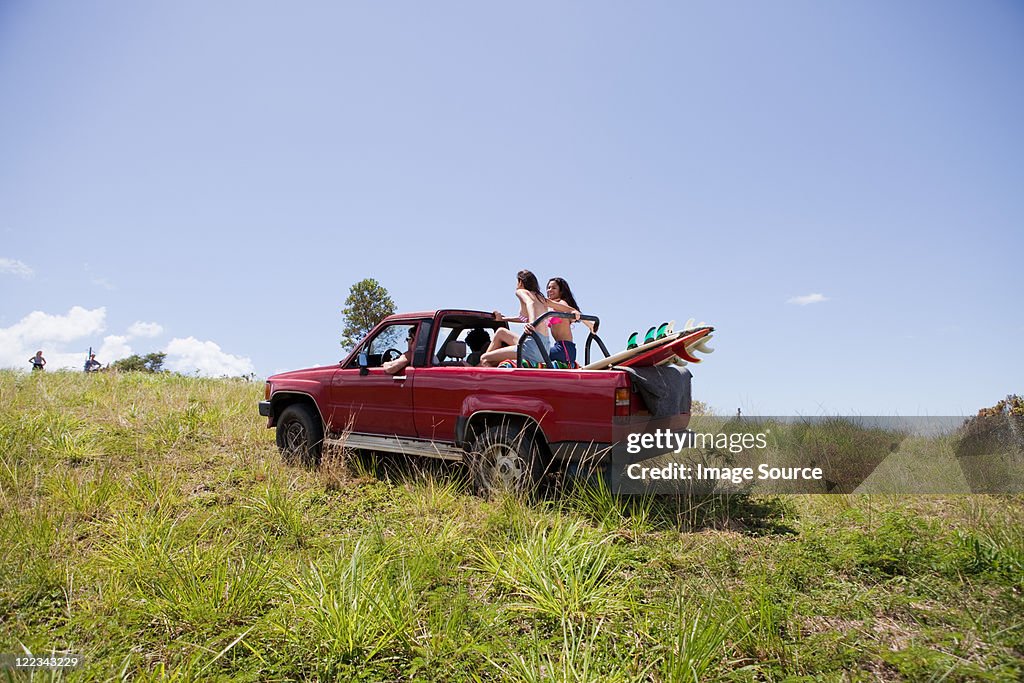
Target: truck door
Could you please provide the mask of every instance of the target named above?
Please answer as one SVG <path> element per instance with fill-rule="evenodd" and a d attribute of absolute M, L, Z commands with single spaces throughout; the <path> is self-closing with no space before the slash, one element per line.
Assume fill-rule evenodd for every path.
<path fill-rule="evenodd" d="M 334 373 L 328 393 L 330 431 L 338 432 L 347 431 L 384 436 L 416 437 L 412 399 L 416 369 L 410 365 L 393 375 L 383 369 L 384 359 L 395 354 L 392 350 L 411 355 L 412 343 L 409 339 L 410 333 L 415 338 L 416 323 L 400 323 L 383 327 L 362 349 L 367 353 L 368 372 L 362 373 L 356 360 Z"/>

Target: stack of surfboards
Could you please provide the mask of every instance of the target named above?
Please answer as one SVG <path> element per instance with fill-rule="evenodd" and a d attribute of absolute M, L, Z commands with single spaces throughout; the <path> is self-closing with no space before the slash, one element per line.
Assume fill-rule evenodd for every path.
<path fill-rule="evenodd" d="M 582 369 L 601 370 L 615 367 L 639 367 L 662 366 L 672 364 L 682 365 L 701 362 L 696 353 L 710 354 L 715 350 L 706 344 L 711 339 L 714 328 L 701 323 L 694 325 L 694 320 L 690 319 L 683 330 L 676 332 L 674 328 L 674 321 L 650 328 L 642 343 L 638 340 L 638 332 L 631 335 L 625 350 L 587 365 Z"/>

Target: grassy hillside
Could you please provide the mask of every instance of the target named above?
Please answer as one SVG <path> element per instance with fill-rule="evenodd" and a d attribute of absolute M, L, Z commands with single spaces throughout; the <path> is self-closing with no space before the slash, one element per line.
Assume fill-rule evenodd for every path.
<path fill-rule="evenodd" d="M 1017 497 L 796 496 L 772 498 L 708 498 L 688 503 L 614 498 L 599 489 L 581 487 L 541 503 L 481 500 L 467 494 L 454 469 L 402 467 L 383 479 L 354 473 L 341 454 L 330 454 L 318 472 L 282 465 L 256 408 L 263 385 L 168 376 L 0 373 L 0 652 L 74 650 L 88 660 L 69 680 L 516 680 L 530 681 L 847 680 L 1019 680 L 1024 672 L 1024 499 Z"/>

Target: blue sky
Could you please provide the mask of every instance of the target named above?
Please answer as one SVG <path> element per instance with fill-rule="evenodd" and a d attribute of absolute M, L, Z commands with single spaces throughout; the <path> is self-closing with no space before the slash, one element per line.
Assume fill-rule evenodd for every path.
<path fill-rule="evenodd" d="M 669 319 L 706 321 L 717 326 L 716 353 L 695 369 L 695 394 L 721 411 L 772 414 L 966 414 L 1024 388 L 1020 262 L 1024 244 L 1024 7 L 1015 2 L 551 3 L 224 3 L 7 2 L 0 4 L 0 364 L 28 369 L 27 357 L 41 347 L 52 364 L 80 366 L 89 345 L 101 350 L 103 363 L 130 352 L 167 351 L 173 368 L 206 374 L 267 373 L 338 360 L 342 305 L 352 283 L 369 276 L 385 284 L 401 310 L 465 307 L 513 312 L 515 271 L 567 278 L 584 310 L 601 316 L 605 340 L 616 351 L 629 333 Z"/>

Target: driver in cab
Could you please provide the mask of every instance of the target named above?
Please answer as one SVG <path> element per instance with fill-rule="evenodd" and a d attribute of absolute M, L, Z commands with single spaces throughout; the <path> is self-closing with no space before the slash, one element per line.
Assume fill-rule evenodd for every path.
<path fill-rule="evenodd" d="M 384 362 L 382 366 L 385 372 L 392 375 L 399 375 L 409 365 L 413 356 L 416 331 L 418 327 L 414 326 L 409 328 L 407 336 L 407 350 L 397 358 L 391 361 Z"/>

